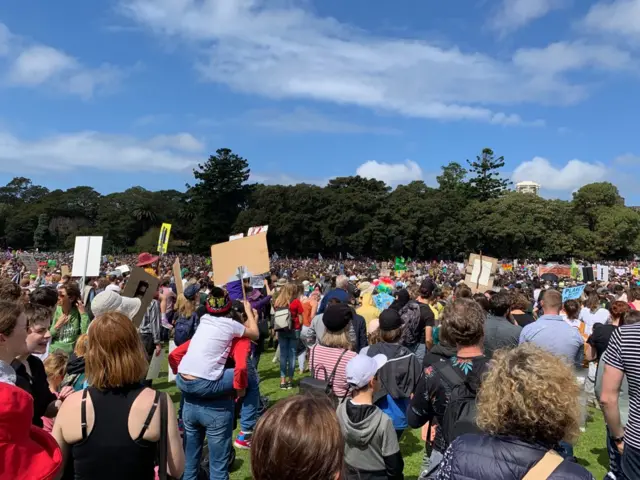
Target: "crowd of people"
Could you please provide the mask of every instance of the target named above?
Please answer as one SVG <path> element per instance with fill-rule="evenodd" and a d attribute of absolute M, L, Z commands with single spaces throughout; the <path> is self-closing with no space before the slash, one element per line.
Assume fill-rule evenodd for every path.
<path fill-rule="evenodd" d="M 608 428 L 601 435 L 610 457 L 608 479 L 640 479 L 640 324 L 640 289 L 628 263 L 623 274 L 611 269 L 611 282 L 587 282 L 581 297 L 563 301 L 561 290 L 580 283 L 577 279 L 540 277 L 532 263 L 496 273 L 491 289 L 466 284 L 460 264 L 441 262 L 408 262 L 400 273 L 385 262 L 273 259 L 271 273 L 216 286 L 204 257 L 181 256 L 181 278 L 174 277 L 172 258 L 143 253 L 136 257 L 103 258 L 103 274 L 80 285 L 59 268 L 70 259 L 65 253 L 31 273 L 15 254 L 5 260 L 0 281 L 0 479 L 154 479 L 228 479 L 236 449 L 250 449 L 252 474 L 255 479 L 404 479 L 404 459 L 400 444 L 407 429 L 420 429 L 425 445 L 420 477 L 442 480 L 528 479 L 592 479 L 592 475 L 576 462 L 572 449 L 583 428 L 588 402 L 601 407 Z M 122 296 L 131 269 L 140 267 L 159 278 L 159 289 L 137 325 L 142 300 Z M 148 364 L 163 353 L 171 340 L 168 362 L 180 392 L 178 412 L 166 394 L 153 389 Z M 270 361 L 280 364 L 280 389 L 298 391 L 271 406 L 260 390 L 259 364 Z M 274 348 L 275 356 L 263 358 L 264 351 Z"/>

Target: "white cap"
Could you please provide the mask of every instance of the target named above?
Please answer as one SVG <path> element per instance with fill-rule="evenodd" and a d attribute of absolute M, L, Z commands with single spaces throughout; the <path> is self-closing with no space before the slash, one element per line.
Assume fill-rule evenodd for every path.
<path fill-rule="evenodd" d="M 363 354 L 359 354 L 348 362 L 346 368 L 346 379 L 348 384 L 358 388 L 363 388 L 372 380 L 380 368 L 382 368 L 387 362 L 387 358 L 384 354 L 379 354 L 372 357 Z"/>
<path fill-rule="evenodd" d="M 138 312 L 141 306 L 141 300 L 137 298 L 132 298 L 124 297 L 113 291 L 109 291 L 105 290 L 96 296 L 91 303 L 91 309 L 93 314 L 97 317 L 106 313 L 113 312 L 118 312 L 127 316 L 128 318 L 133 319 Z"/>

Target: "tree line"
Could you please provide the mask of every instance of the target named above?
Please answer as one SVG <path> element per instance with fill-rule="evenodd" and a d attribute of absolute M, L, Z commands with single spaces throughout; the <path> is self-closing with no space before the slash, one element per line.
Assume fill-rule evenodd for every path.
<path fill-rule="evenodd" d="M 419 180 L 392 189 L 382 181 L 355 176 L 334 178 L 325 186 L 302 184 L 287 186 L 249 183 L 250 170 L 248 161 L 228 149 L 220 149 L 194 170 L 194 182 L 183 191 L 173 190 L 148 191 L 140 186 L 103 196 L 88 185 L 52 191 L 19 176 L 0 189 L 0 242 L 5 248 L 53 251 L 72 249 L 76 235 L 103 235 L 105 254 L 155 250 L 161 222 L 173 224 L 169 250 L 205 254 L 211 244 L 226 241 L 229 235 L 246 231 L 250 226 L 269 225 L 269 250 L 283 256 L 336 256 L 340 254 L 385 259 L 398 255 L 424 259 L 457 259 L 477 251 L 500 258 L 563 259 L 575 257 L 593 260 L 629 258 L 640 249 L 640 213 L 626 206 L 614 184 L 605 182 L 586 185 L 574 193 L 571 201 L 551 200 L 511 191 L 510 184 L 499 172 L 506 162 L 488 149 L 464 166 L 454 161 L 443 167 L 436 189 Z"/>

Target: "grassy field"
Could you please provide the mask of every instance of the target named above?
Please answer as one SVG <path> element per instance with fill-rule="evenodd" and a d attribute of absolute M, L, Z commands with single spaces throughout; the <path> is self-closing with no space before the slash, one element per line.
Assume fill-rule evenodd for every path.
<path fill-rule="evenodd" d="M 599 410 L 591 409 L 586 429 L 575 448 L 575 454 L 581 464 L 587 468 L 597 479 L 603 478 L 607 471 L 608 461 L 605 439 L 605 429 L 603 419 Z M 279 387 L 279 364 L 271 362 L 273 355 L 273 351 L 268 351 L 262 356 L 260 365 L 261 395 L 269 397 L 271 404 L 284 397 L 295 394 L 297 390 L 281 391 Z M 405 463 L 404 475 L 407 480 L 417 479 L 420 472 L 420 467 L 424 450 L 424 443 L 420 440 L 420 430 L 413 431 L 409 430 L 403 437 L 401 445 Z M 232 480 L 252 480 L 249 462 L 249 452 L 244 450 L 237 450 L 238 454 L 231 477 Z M 161 374 L 160 378 L 154 382 L 154 388 L 168 392 L 175 403 L 179 402 L 180 394 L 175 384 L 167 382 L 166 367 Z"/>

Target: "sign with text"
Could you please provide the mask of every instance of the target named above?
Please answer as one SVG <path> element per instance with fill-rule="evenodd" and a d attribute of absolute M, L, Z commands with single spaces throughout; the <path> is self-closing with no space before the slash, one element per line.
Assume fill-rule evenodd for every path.
<path fill-rule="evenodd" d="M 563 304 L 566 300 L 579 299 L 582 295 L 586 286 L 587 285 L 581 285 L 581 286 L 565 288 L 562 293 L 562 300 Z"/>
<path fill-rule="evenodd" d="M 166 254 L 168 250 L 168 246 L 170 235 L 172 225 L 167 223 L 163 223 L 160 232 L 157 251 L 162 254 Z"/>
<path fill-rule="evenodd" d="M 609 267 L 606 265 L 597 265 L 596 270 L 596 278 L 598 281 L 607 282 L 609 281 Z"/>

